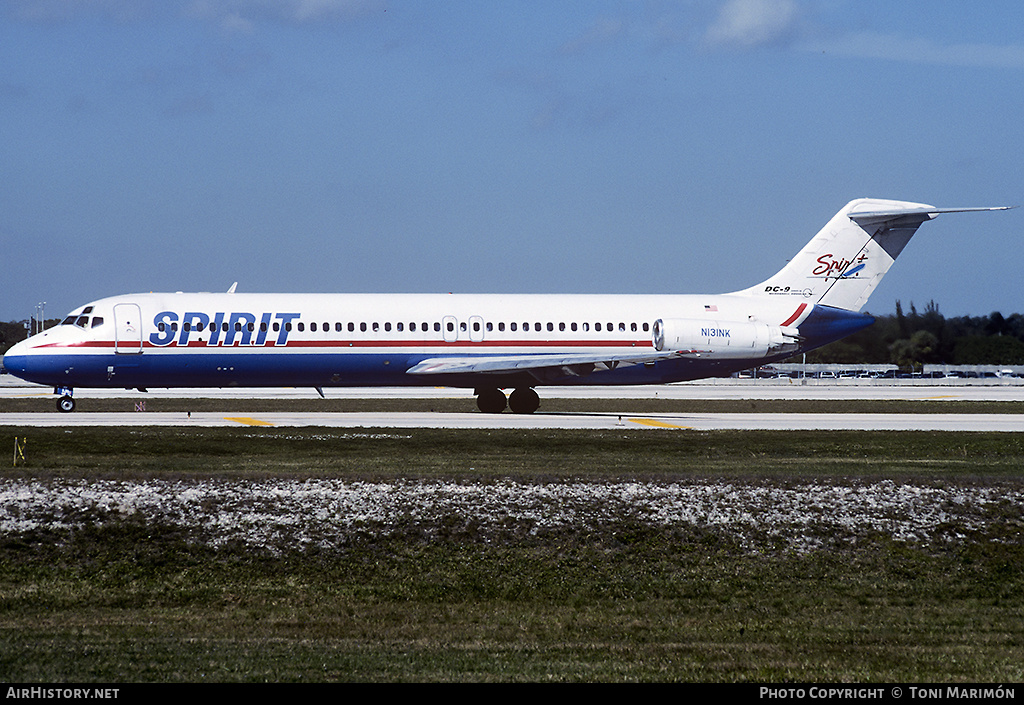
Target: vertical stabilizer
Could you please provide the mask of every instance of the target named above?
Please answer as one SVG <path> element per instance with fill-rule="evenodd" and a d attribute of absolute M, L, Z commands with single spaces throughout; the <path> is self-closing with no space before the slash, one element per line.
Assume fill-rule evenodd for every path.
<path fill-rule="evenodd" d="M 1000 210 L 1005 208 L 937 208 L 924 204 L 878 199 L 860 199 L 848 203 L 778 274 L 757 285 L 736 294 L 789 298 L 854 311 L 859 311 L 920 225 L 941 213 L 984 210 Z"/>

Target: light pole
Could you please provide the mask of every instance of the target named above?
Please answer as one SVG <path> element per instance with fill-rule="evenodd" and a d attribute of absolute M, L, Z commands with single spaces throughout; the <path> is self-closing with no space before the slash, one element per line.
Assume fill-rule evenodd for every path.
<path fill-rule="evenodd" d="M 42 332 L 45 327 L 45 306 L 46 302 L 44 301 L 36 304 L 36 314 L 38 325 L 38 330 L 34 332 Z"/>

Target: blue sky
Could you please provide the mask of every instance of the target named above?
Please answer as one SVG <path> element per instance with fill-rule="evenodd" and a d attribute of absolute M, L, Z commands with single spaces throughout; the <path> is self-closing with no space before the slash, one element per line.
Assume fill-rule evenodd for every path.
<path fill-rule="evenodd" d="M 4 260 L 0 320 L 26 319 L 43 300 L 50 318 L 102 296 L 153 290 L 246 291 L 356 292 L 715 293 L 745 288 L 774 274 L 845 202 L 863 196 L 919 201 L 939 206 L 1024 205 L 1024 13 L 1017 2 L 884 2 L 872 0 L 529 1 L 319 0 L 6 0 L 0 7 L 0 246 Z M 1024 249 L 1024 210 L 943 216 L 922 228 L 865 308 L 880 314 L 934 300 L 946 316 L 1024 312 L 1020 283 Z"/>

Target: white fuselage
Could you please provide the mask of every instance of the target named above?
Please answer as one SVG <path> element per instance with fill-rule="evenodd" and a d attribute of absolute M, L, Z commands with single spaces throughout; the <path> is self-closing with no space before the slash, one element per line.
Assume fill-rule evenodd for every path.
<path fill-rule="evenodd" d="M 406 372 L 427 359 L 489 360 L 516 357 L 582 355 L 611 361 L 656 353 L 652 339 L 655 321 L 680 319 L 704 325 L 721 352 L 733 324 L 758 322 L 777 327 L 804 319 L 813 307 L 796 297 L 786 300 L 730 295 L 688 296 L 589 295 L 247 294 L 155 293 L 103 298 L 71 313 L 62 324 L 20 343 L 7 356 L 17 375 L 56 386 L 263 386 L 280 384 L 318 386 L 409 385 L 467 386 L 572 383 L 587 375 L 590 384 L 617 384 L 628 367 L 615 374 L 614 365 L 592 369 L 545 370 L 525 381 L 526 370 L 502 369 L 481 380 L 480 374 L 419 375 Z M 705 376 L 705 364 L 716 359 L 709 347 L 701 360 L 698 349 L 685 364 L 661 365 L 653 360 L 626 374 L 631 383 L 660 382 Z M 765 354 L 743 358 L 742 350 L 720 355 L 730 371 L 763 361 Z"/>

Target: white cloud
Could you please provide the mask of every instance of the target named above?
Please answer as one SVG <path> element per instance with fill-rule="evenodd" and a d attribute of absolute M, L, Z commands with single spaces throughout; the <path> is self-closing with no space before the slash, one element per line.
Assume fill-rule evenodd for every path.
<path fill-rule="evenodd" d="M 382 11 L 386 6 L 385 0 L 190 0 L 189 9 L 191 14 L 219 22 L 224 28 L 248 31 L 256 21 L 261 20 L 303 24 L 354 18 L 376 11 Z"/>
<path fill-rule="evenodd" d="M 618 39 L 627 32 L 627 25 L 626 20 L 602 17 L 596 20 L 584 33 L 568 42 L 561 47 L 561 53 L 572 54 L 589 48 L 601 46 Z"/>
<path fill-rule="evenodd" d="M 151 0 L 7 0 L 3 8 L 14 20 L 45 23 L 50 22 L 68 22 L 84 16 L 96 15 L 109 18 L 119 22 L 129 22 L 149 15 L 157 9 L 157 4 Z"/>
<path fill-rule="evenodd" d="M 798 6 L 795 0 L 728 0 L 722 7 L 715 21 L 706 33 L 706 40 L 715 45 L 751 47 L 777 43 L 790 37 L 795 29 L 799 17 Z"/>
<path fill-rule="evenodd" d="M 120 22 L 129 22 L 158 14 L 167 10 L 214 22 L 229 30 L 250 32 L 256 22 L 263 21 L 303 24 L 350 19 L 386 9 L 386 0 L 4 0 L 5 4 L 0 7 L 16 20 L 34 22 L 66 22 L 85 17 L 104 17 Z"/>
<path fill-rule="evenodd" d="M 839 56 L 949 66 L 1024 69 L 1024 45 L 965 44 L 942 44 L 926 39 L 901 37 L 896 35 L 875 33 L 859 33 L 811 44 L 803 47 L 811 51 L 828 53 Z"/>

